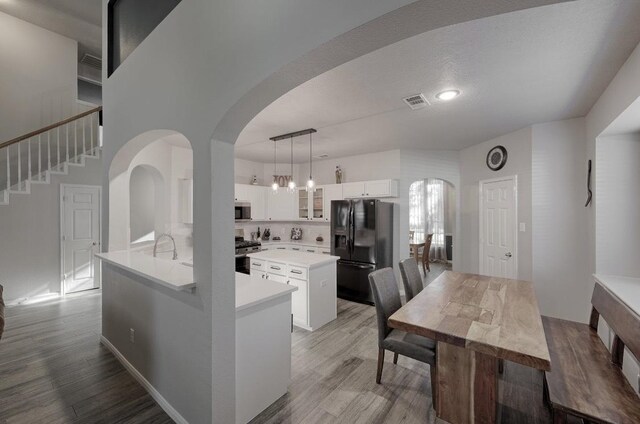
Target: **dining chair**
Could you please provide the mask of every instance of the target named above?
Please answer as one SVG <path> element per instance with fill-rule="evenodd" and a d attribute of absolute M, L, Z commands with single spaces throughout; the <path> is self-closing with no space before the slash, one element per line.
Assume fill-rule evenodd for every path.
<path fill-rule="evenodd" d="M 399 330 L 390 328 L 388 324 L 388 318 L 401 307 L 400 293 L 392 268 L 386 268 L 369 273 L 369 279 L 374 299 L 377 317 L 378 337 L 379 350 L 376 383 L 380 384 L 384 362 L 385 350 L 394 352 L 393 364 L 397 364 L 398 356 L 402 355 L 427 364 L 430 368 L 432 391 L 435 403 L 436 385 L 436 343 L 431 339 Z"/>
<path fill-rule="evenodd" d="M 405 293 L 405 298 L 406 302 L 410 301 L 414 297 L 424 288 L 422 276 L 419 271 L 418 261 L 414 258 L 408 258 L 400 261 L 399 265 Z"/>
<path fill-rule="evenodd" d="M 430 273 L 430 266 L 429 262 L 430 252 L 430 248 L 432 243 L 433 233 L 426 235 L 424 250 L 423 249 L 422 260 L 423 271 L 426 275 L 427 269 Z"/>

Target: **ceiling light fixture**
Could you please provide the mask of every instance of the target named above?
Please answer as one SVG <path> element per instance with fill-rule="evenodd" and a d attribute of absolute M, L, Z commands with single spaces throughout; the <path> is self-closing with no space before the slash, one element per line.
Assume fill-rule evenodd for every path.
<path fill-rule="evenodd" d="M 309 135 L 310 139 L 309 144 L 310 151 L 309 149 L 309 162 L 310 160 L 309 167 L 310 167 L 309 172 L 309 179 L 307 182 L 306 187 L 307 191 L 310 191 L 315 192 L 315 181 L 313 180 L 312 173 L 312 134 L 310 131 Z"/>
<path fill-rule="evenodd" d="M 279 186 L 277 179 L 277 141 L 274 140 L 274 170 L 272 188 L 273 191 L 277 193 Z"/>
<path fill-rule="evenodd" d="M 447 101 L 451 100 L 460 95 L 460 91 L 458 90 L 446 90 L 437 94 L 436 97 L 438 100 Z"/>
<path fill-rule="evenodd" d="M 295 191 L 296 187 L 296 185 L 295 181 L 293 177 L 293 135 L 290 136 L 291 152 L 291 170 L 290 179 L 288 185 L 288 190 L 291 192 Z"/>

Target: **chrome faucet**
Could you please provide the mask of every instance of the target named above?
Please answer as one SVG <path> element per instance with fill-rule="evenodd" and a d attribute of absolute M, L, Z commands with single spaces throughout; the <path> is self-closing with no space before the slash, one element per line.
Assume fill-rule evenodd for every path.
<path fill-rule="evenodd" d="M 163 237 L 167 237 L 172 241 L 173 245 L 173 260 L 177 260 L 178 258 L 177 250 L 175 240 L 171 235 L 167 233 L 164 233 L 157 237 L 157 238 L 154 245 L 153 253 L 153 257 L 157 257 L 157 247 L 159 242 Z"/>

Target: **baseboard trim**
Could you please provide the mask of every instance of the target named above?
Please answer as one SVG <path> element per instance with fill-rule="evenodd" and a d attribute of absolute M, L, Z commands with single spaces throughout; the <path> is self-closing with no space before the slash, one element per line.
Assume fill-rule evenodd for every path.
<path fill-rule="evenodd" d="M 177 411 L 134 366 L 119 352 L 117 348 L 102 335 L 100 338 L 102 344 L 109 350 L 111 351 L 118 360 L 127 370 L 145 389 L 150 395 L 169 416 L 178 424 L 188 424 L 188 421 L 183 417 Z"/>

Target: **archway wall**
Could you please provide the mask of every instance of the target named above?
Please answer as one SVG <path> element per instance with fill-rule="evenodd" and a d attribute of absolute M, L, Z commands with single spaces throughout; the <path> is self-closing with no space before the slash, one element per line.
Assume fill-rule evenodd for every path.
<path fill-rule="evenodd" d="M 213 2 L 209 0 L 183 0 L 134 51 L 108 79 L 103 68 L 104 163 L 107 170 L 121 147 L 137 135 L 159 128 L 166 128 L 182 133 L 191 142 L 194 152 L 194 275 L 198 287 L 197 298 L 202 301 L 205 323 L 212 330 L 184 360 L 199 369 L 201 378 L 188 382 L 181 378 L 174 380 L 174 393 L 184 388 L 182 395 L 161 394 L 190 422 L 233 422 L 234 388 L 234 340 L 235 294 L 231 241 L 228 246 L 218 244 L 229 236 L 228 230 L 234 226 L 231 216 L 233 185 L 233 143 L 244 126 L 264 107 L 294 87 L 334 67 L 372 51 L 411 36 L 440 27 L 517 10 L 560 2 L 556 0 L 486 0 L 461 0 L 442 2 L 399 0 L 283 0 L 276 2 Z M 109 189 L 104 187 L 103 234 L 109 234 Z M 107 27 L 107 0 L 103 0 L 103 29 Z M 118 302 L 105 291 L 103 302 Z M 106 30 L 102 45 L 107 52 Z M 105 187 L 110 177 L 105 170 Z"/>

